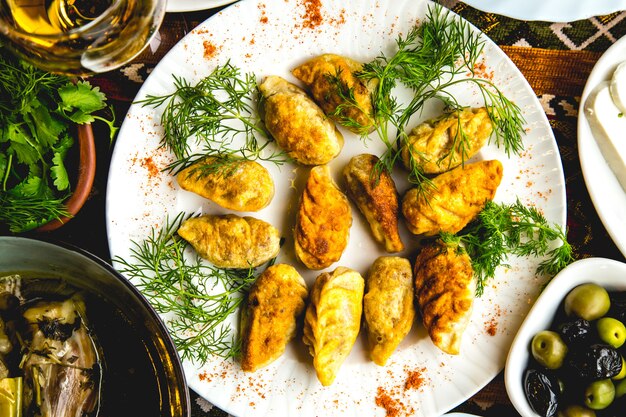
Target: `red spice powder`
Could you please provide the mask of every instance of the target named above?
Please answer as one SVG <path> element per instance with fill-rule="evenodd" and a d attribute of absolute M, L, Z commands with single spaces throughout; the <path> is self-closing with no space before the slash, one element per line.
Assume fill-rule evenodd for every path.
<path fill-rule="evenodd" d="M 346 23 L 346 20 L 345 16 L 346 10 L 344 9 L 343 8 L 340 12 L 339 16 L 336 18 L 331 18 L 329 23 L 336 27 L 340 26 Z"/>
<path fill-rule="evenodd" d="M 493 80 L 494 76 L 494 72 L 492 70 L 488 70 L 487 66 L 485 62 L 475 63 L 473 70 L 474 70 L 474 75 L 477 77 L 482 78 L 488 80 Z"/>
<path fill-rule="evenodd" d="M 496 311 L 494 312 L 494 316 L 489 319 L 489 320 L 485 322 L 485 330 L 489 336 L 494 336 L 497 334 L 499 319 L 502 315 L 502 313 L 500 309 L 500 307 L 496 307 Z"/>
<path fill-rule="evenodd" d="M 406 374 L 406 378 L 403 383 L 388 388 L 378 387 L 375 399 L 376 405 L 384 409 L 386 413 L 386 417 L 407 417 L 415 415 L 415 410 L 410 403 L 402 402 L 406 397 L 406 392 L 410 390 L 419 389 L 423 387 L 428 382 L 428 378 L 425 375 L 427 369 L 424 367 L 412 369 L 405 365 L 404 370 Z M 387 372 L 390 378 L 394 380 L 394 374 L 390 369 Z"/>
<path fill-rule="evenodd" d="M 150 176 L 150 177 L 154 177 L 158 176 L 160 171 L 156 164 L 152 158 L 153 157 L 147 157 L 143 159 L 142 159 L 141 163 L 143 167 L 147 169 Z"/>
<path fill-rule="evenodd" d="M 258 8 L 261 12 L 261 17 L 259 21 L 263 24 L 265 24 L 269 21 L 265 11 L 266 5 L 262 3 L 258 5 Z"/>
<path fill-rule="evenodd" d="M 321 12 L 322 5 L 321 0 L 304 0 L 303 3 L 306 12 L 302 15 L 303 23 L 303 28 L 313 29 L 317 27 L 322 23 L 323 19 Z"/>
<path fill-rule="evenodd" d="M 377 392 L 376 401 L 376 405 L 385 409 L 387 417 L 397 417 L 401 411 L 402 405 L 398 401 L 391 397 L 387 391 L 383 387 L 378 387 Z"/>
<path fill-rule="evenodd" d="M 208 59 L 212 58 L 215 54 L 217 50 L 217 48 L 212 42 L 208 41 L 204 41 L 203 43 L 204 53 L 204 58 Z"/>
<path fill-rule="evenodd" d="M 425 381 L 423 374 L 426 368 L 421 368 L 416 370 L 408 372 L 407 378 L 405 382 L 405 390 L 414 389 L 418 389 L 422 386 Z"/>

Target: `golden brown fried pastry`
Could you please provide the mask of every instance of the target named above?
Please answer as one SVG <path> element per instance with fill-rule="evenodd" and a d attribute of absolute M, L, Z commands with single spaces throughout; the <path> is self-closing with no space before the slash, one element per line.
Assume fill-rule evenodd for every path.
<path fill-rule="evenodd" d="M 423 321 L 431 339 L 436 346 L 445 352 L 451 354 L 459 354 L 462 335 L 470 320 L 476 286 L 470 259 L 466 253 L 461 253 L 456 246 L 448 246 L 439 240 L 432 244 L 424 247 L 416 258 L 415 271 L 415 294 Z"/>
<path fill-rule="evenodd" d="M 260 265 L 277 256 L 280 249 L 280 232 L 270 224 L 252 217 L 241 217 L 229 214 L 230 215 L 207 215 L 189 218 L 182 223 L 177 232 L 180 236 L 191 244 L 199 255 L 216 266 L 222 268 L 241 268 L 245 269 Z"/>
<path fill-rule="evenodd" d="M 377 365 L 384 366 L 391 355 L 399 344 L 410 331 L 415 315 L 413 279 L 411 265 L 407 259 L 399 257 L 379 257 L 373 264 L 368 274 L 363 308 L 370 352 L 370 356 Z"/>
<path fill-rule="evenodd" d="M 349 354 L 357 338 L 360 329 L 364 284 L 364 280 L 358 272 L 344 267 L 340 267 L 331 273 L 323 273 L 317 277 L 310 294 L 310 299 L 305 316 L 303 341 L 308 346 L 319 381 L 325 386 L 332 384 L 342 364 Z"/>
<path fill-rule="evenodd" d="M 487 202 L 493 199 L 502 178 L 503 171 L 502 164 L 497 160 L 491 160 L 467 164 L 441 174 L 433 179 L 434 188 L 426 199 L 415 188 L 408 191 L 405 195 L 402 202 L 402 210 L 409 230 L 416 235 L 433 236 L 441 232 L 456 233 L 462 229 L 477 216 Z"/>
<path fill-rule="evenodd" d="M 375 239 L 379 242 L 384 244 L 385 250 L 392 253 L 401 251 L 405 248 L 398 233 L 398 219 L 399 211 L 397 191 L 393 180 L 387 171 L 383 170 L 377 178 L 373 172 L 378 159 L 375 155 L 362 154 L 353 157 L 343 171 L 343 175 L 346 182 L 348 195 L 367 219 Z"/>
<path fill-rule="evenodd" d="M 326 114 L 331 116 L 334 120 L 358 134 L 366 134 L 374 129 L 373 109 L 371 95 L 377 84 L 377 81 L 359 79 L 354 75 L 362 69 L 362 64 L 349 58 L 333 54 L 325 54 L 310 60 L 294 69 L 291 73 L 304 83 L 313 98 Z M 346 96 L 352 96 L 354 100 L 346 100 Z"/>
<path fill-rule="evenodd" d="M 228 160 L 216 157 L 207 157 L 182 170 L 177 176 L 177 181 L 182 189 L 193 192 L 216 203 L 225 208 L 240 211 L 258 211 L 269 204 L 274 194 L 274 183 L 267 169 L 257 162 L 240 159 Z"/>
<path fill-rule="evenodd" d="M 422 123 L 414 128 L 401 148 L 401 157 L 404 164 L 408 169 L 412 169 L 411 156 L 414 164 L 418 164 L 421 172 L 428 174 L 438 174 L 449 170 L 459 165 L 473 156 L 483 147 L 493 130 L 493 126 L 486 108 L 468 108 L 458 112 L 454 112 Z M 466 141 L 462 140 L 459 124 L 466 137 Z"/>
<path fill-rule="evenodd" d="M 282 355 L 289 341 L 295 336 L 297 319 L 304 310 L 308 291 L 304 280 L 293 266 L 282 264 L 277 264 L 267 268 L 256 280 L 249 292 L 242 310 L 241 323 L 242 344 L 241 365 L 243 371 L 253 372 L 269 364 Z"/>
<path fill-rule="evenodd" d="M 346 197 L 337 187 L 331 178 L 329 168 L 325 165 L 312 168 L 299 203 L 294 233 L 295 241 L 295 251 L 299 260 L 310 269 L 322 269 L 339 260 L 348 243 L 352 219 L 350 205 Z"/>
<path fill-rule="evenodd" d="M 265 126 L 274 138 L 279 146 L 298 162 L 305 165 L 318 165 L 327 163 L 337 156 L 343 147 L 343 137 L 334 124 L 302 89 L 277 76 L 269 76 L 258 86 L 262 96 L 260 103 L 260 112 L 264 119 Z"/>

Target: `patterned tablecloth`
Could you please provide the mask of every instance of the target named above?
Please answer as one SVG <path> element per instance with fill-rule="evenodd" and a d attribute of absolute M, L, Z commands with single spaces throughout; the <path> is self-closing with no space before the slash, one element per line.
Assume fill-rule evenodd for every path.
<path fill-rule="evenodd" d="M 540 101 L 554 131 L 563 163 L 566 179 L 569 239 L 575 248 L 576 257 L 602 256 L 624 261 L 623 257 L 609 237 L 592 204 L 583 179 L 577 151 L 576 123 L 581 93 L 591 69 L 602 53 L 626 32 L 626 11 L 569 23 L 527 22 L 481 12 L 455 0 L 439 1 L 471 22 L 497 43 L 525 75 Z M 91 81 L 107 93 L 115 107 L 118 120 L 122 120 L 134 96 L 153 67 L 171 46 L 198 24 L 217 11 L 211 10 L 200 12 L 168 14 L 157 38 L 146 52 L 133 62 L 121 69 L 102 76 L 93 77 Z M 90 200 L 76 218 L 58 231 L 49 235 L 49 239 L 66 241 L 84 248 L 109 261 L 109 255 L 106 239 L 104 198 L 111 150 L 106 143 L 98 143 L 98 173 Z M 517 416 L 506 395 L 502 373 L 482 390 L 454 410 L 490 417 Z M 222 416 L 227 415 L 192 392 L 193 417 Z"/>

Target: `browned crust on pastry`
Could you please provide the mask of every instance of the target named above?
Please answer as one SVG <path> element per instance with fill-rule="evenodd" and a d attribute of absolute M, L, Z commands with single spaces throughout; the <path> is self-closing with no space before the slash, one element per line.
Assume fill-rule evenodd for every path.
<path fill-rule="evenodd" d="M 350 229 L 352 222 L 351 210 L 347 197 L 333 184 L 328 166 L 319 166 L 311 169 L 309 177 L 299 203 L 294 234 L 296 255 L 309 269 L 322 269 L 339 260 L 348 243 Z"/>
<path fill-rule="evenodd" d="M 459 251 L 457 247 L 450 247 L 438 241 L 430 245 L 424 247 L 416 258 L 414 275 L 415 279 L 415 295 L 424 325 L 433 343 L 445 352 L 458 355 L 460 346 L 462 333 L 469 321 L 474 299 L 475 283 L 470 259 L 468 255 Z"/>
<path fill-rule="evenodd" d="M 391 253 L 403 251 L 404 247 L 399 234 L 398 225 L 399 208 L 397 191 L 393 180 L 387 171 L 382 171 L 378 177 L 373 175 L 375 166 L 378 160 L 376 156 L 368 154 L 361 154 L 352 158 L 348 165 L 344 168 L 343 175 L 346 182 L 348 195 L 366 218 L 376 241 L 383 243 L 386 251 Z"/>
<path fill-rule="evenodd" d="M 405 195 L 402 202 L 402 210 L 408 229 L 416 235 L 433 236 L 441 232 L 457 233 L 478 215 L 488 201 L 492 200 L 501 181 L 503 173 L 502 164 L 497 160 L 489 160 L 464 165 L 439 175 L 433 179 L 434 188 L 429 194 L 427 199 L 414 188 L 408 191 Z"/>
<path fill-rule="evenodd" d="M 349 58 L 333 54 L 323 54 L 308 61 L 292 70 L 292 74 L 306 85 L 307 89 L 317 103 L 327 115 L 331 115 L 333 119 L 356 133 L 363 134 L 370 132 L 374 129 L 373 108 L 370 95 L 378 82 L 368 81 L 355 77 L 355 73 L 362 69 L 362 64 Z M 345 96 L 350 92 L 355 101 L 346 103 Z M 346 119 L 356 122 L 356 126 L 348 123 L 343 123 Z M 339 90 L 339 88 L 344 90 L 343 97 Z M 339 114 L 335 115 L 339 107 Z"/>
<path fill-rule="evenodd" d="M 249 292 L 242 310 L 241 330 L 242 334 L 242 343 L 241 366 L 243 371 L 252 372 L 268 365 L 282 355 L 288 343 L 296 335 L 297 319 L 304 310 L 308 291 L 305 282 L 296 269 L 289 265 L 283 264 L 277 264 L 267 268 L 256 280 Z"/>

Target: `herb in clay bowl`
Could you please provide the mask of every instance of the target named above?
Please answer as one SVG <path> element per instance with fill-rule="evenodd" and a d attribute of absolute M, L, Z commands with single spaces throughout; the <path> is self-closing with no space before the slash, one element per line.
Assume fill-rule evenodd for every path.
<path fill-rule="evenodd" d="M 106 108 L 106 97 L 97 87 L 93 87 L 86 81 L 74 81 L 66 76 L 49 73 L 38 69 L 14 57 L 0 45 L 0 229 L 7 228 L 10 232 L 19 233 L 34 229 L 52 220 L 70 216 L 64 203 L 72 193 L 72 185 L 65 165 L 68 152 L 74 144 L 75 125 L 91 123 L 97 119 L 108 123 L 112 139 L 115 133 L 114 120 L 108 120 L 93 113 Z"/>

